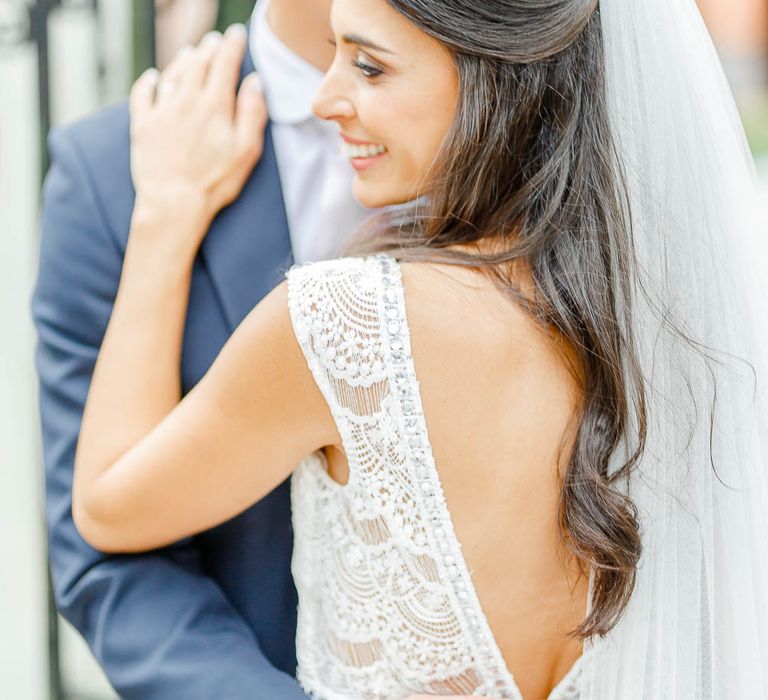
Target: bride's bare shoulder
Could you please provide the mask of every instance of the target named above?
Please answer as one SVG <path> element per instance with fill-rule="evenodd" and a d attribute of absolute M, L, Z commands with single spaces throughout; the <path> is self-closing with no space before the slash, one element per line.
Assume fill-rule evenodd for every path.
<path fill-rule="evenodd" d="M 415 369 L 420 382 L 427 415 L 438 443 L 441 433 L 453 454 L 461 447 L 453 443 L 455 431 L 469 420 L 473 423 L 474 434 L 484 434 L 490 453 L 507 453 L 524 439 L 543 446 L 559 442 L 578 409 L 582 394 L 582 377 L 577 353 L 564 338 L 551 329 L 545 329 L 488 277 L 472 270 L 404 262 L 401 266 Z M 505 425 L 503 433 L 496 435 L 491 426 Z"/>
<path fill-rule="evenodd" d="M 493 352 L 494 348 L 505 354 L 512 353 L 520 360 L 543 361 L 542 350 L 547 348 L 556 355 L 564 340 L 555 333 L 540 326 L 510 295 L 499 288 L 489 276 L 470 268 L 451 265 L 416 262 L 402 262 L 401 267 L 409 325 L 416 342 L 427 347 L 434 344 L 449 352 L 451 347 L 462 353 L 475 349 L 479 352 Z"/>

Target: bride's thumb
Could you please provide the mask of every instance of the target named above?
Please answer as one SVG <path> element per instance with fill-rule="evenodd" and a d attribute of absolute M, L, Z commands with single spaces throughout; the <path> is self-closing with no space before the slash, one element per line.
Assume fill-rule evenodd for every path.
<path fill-rule="evenodd" d="M 242 82 L 237 98 L 235 114 L 235 128 L 237 140 L 243 152 L 255 159 L 260 157 L 263 147 L 264 133 L 268 119 L 267 108 L 263 93 L 261 80 L 257 73 L 251 73 Z"/>

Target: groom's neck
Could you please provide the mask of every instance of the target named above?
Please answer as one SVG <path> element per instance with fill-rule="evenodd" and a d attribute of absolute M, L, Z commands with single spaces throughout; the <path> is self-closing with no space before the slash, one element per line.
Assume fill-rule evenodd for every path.
<path fill-rule="evenodd" d="M 330 27 L 330 12 L 331 0 L 268 0 L 267 17 L 270 26 L 275 35 L 292 51 L 314 66 L 323 71 L 328 69 L 333 59 L 334 49 L 328 40 L 332 35 Z"/>

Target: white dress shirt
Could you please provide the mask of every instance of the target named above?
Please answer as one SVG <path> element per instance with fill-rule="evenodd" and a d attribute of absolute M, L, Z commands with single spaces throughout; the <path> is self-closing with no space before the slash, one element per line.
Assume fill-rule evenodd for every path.
<path fill-rule="evenodd" d="M 271 30 L 267 17 L 268 0 L 260 0 L 256 5 L 252 18 L 249 43 L 254 63 L 261 77 L 272 124 L 272 133 L 295 261 L 299 263 L 336 257 L 340 248 L 366 216 L 367 210 L 357 203 L 350 192 L 354 172 L 342 149 L 338 124 L 317 119 L 312 112 L 312 100 L 323 78 L 323 73 L 288 49 Z"/>

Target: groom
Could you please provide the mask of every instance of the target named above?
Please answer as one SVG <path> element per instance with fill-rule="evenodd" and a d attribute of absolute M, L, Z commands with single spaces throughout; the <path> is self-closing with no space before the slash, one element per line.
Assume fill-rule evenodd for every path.
<path fill-rule="evenodd" d="M 295 680 L 296 595 L 290 572 L 292 540 L 287 482 L 240 517 L 209 532 L 153 553 L 130 556 L 106 556 L 89 548 L 76 531 L 71 517 L 71 492 L 74 455 L 87 389 L 118 285 L 134 199 L 129 167 L 129 113 L 124 102 L 51 135 L 52 166 L 44 188 L 42 245 L 39 276 L 33 299 L 33 314 L 39 338 L 37 361 L 40 380 L 50 554 L 57 607 L 81 633 L 122 698 L 146 700 L 307 700 Z M 204 374 L 231 333 L 254 305 L 278 282 L 290 263 L 331 257 L 365 212 L 350 197 L 351 169 L 340 151 L 336 127 L 313 118 L 310 103 L 334 52 L 328 41 L 330 0 L 261 0 L 254 11 L 242 75 L 259 67 L 271 116 L 262 157 L 238 200 L 219 215 L 204 242 L 194 268 L 181 369 L 184 392 L 189 391 Z"/>

